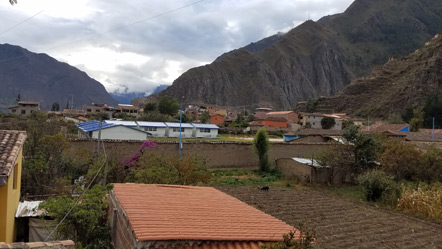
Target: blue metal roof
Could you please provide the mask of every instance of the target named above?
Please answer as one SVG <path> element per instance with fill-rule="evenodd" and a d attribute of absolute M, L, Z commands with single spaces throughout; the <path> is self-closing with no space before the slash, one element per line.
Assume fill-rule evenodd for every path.
<path fill-rule="evenodd" d="M 78 128 L 84 131 L 84 132 L 88 132 L 92 131 L 99 130 L 99 121 L 97 120 L 92 120 L 90 121 L 78 123 L 76 124 Z M 107 123 L 105 122 L 101 122 L 101 129 L 104 129 L 114 127 L 119 125 Z"/>
<path fill-rule="evenodd" d="M 180 123 L 178 122 L 166 122 L 165 124 L 169 127 L 176 128 L 180 128 Z M 193 125 L 189 123 L 181 123 L 181 127 L 184 128 L 193 128 Z"/>
<path fill-rule="evenodd" d="M 219 129 L 219 127 L 217 125 L 213 124 L 205 124 L 197 123 L 193 123 L 191 124 L 197 128 L 215 129 Z"/>

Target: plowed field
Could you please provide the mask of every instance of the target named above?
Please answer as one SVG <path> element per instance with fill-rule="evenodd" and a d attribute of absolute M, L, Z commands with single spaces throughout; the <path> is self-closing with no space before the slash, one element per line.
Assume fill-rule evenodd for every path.
<path fill-rule="evenodd" d="M 304 221 L 307 226 L 315 229 L 317 234 L 316 248 L 405 248 L 442 248 L 442 224 L 412 217 L 396 212 L 387 210 L 362 203 L 355 202 L 320 191 L 301 187 L 295 189 L 271 187 L 269 191 L 263 191 L 254 186 L 223 186 L 219 189 L 265 212 L 294 226 L 300 221 Z"/>

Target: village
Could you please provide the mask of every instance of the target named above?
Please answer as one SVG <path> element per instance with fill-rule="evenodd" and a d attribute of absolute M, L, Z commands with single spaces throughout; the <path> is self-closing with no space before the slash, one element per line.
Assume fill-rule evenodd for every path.
<path fill-rule="evenodd" d="M 242 0 L 80 1 L 38 1 L 10 0 L 0 2 L 0 225 L 0 249 L 372 249 L 442 249 L 442 0 L 303 0 Z"/>
<path fill-rule="evenodd" d="M 260 196 L 282 191 L 281 184 L 290 189 L 297 186 L 351 186 L 362 184 L 357 176 L 366 170 L 355 170 L 353 152 L 360 157 L 357 166 L 366 169 L 382 167 L 389 147 L 394 148 L 403 144 L 406 156 L 426 156 L 413 148 L 438 154 L 442 143 L 442 131 L 438 129 L 417 129 L 406 123 L 399 124 L 386 121 L 352 118 L 343 113 L 326 114 L 290 111 L 275 111 L 270 108 L 257 107 L 251 115 L 246 112 L 233 112 L 224 107 L 210 105 L 204 106 L 189 105 L 183 111 L 177 110 L 171 117 L 182 117 L 174 122 L 148 121 L 142 108 L 130 105 L 120 105 L 114 108 L 104 104 L 93 104 L 78 110 L 69 109 L 41 112 L 38 102 L 20 101 L 2 119 L 2 161 L 1 214 L 5 219 L 0 228 L 0 248 L 9 248 L 7 243 L 22 241 L 11 245 L 27 248 L 72 248 L 100 236 L 100 241 L 107 241 L 115 248 L 143 248 L 155 246 L 193 247 L 197 248 L 201 245 L 224 247 L 259 248 L 265 243 L 282 241 L 282 235 L 293 231 L 291 239 L 316 244 L 324 243 L 316 233 L 303 227 L 291 226 L 275 218 L 270 219 L 260 211 L 244 203 L 243 197 L 232 198 L 246 186 L 256 186 L 249 190 Z M 101 215 L 90 221 L 90 235 L 77 235 L 85 224 L 74 225 L 77 210 L 75 200 L 87 203 L 86 196 L 96 192 L 106 196 Z M 391 166 L 399 178 L 412 180 L 420 179 L 430 182 L 440 177 L 439 158 L 427 174 L 410 168 L 399 170 L 406 162 Z M 390 190 L 383 190 L 385 196 L 366 193 L 366 201 L 380 202 L 390 208 L 400 202 Z M 67 159 L 73 167 L 84 167 L 75 174 L 59 168 Z M 61 200 L 74 207 L 57 213 L 57 200 Z M 387 148 L 379 157 L 376 145 L 380 140 Z M 10 124 L 19 128 L 21 123 L 26 131 L 7 130 Z M 110 229 L 97 234 L 93 231 L 104 224 Z M 193 118 L 191 123 L 181 122 L 183 114 Z M 265 151 L 260 154 L 258 143 L 267 143 Z M 387 154 L 405 160 L 412 160 L 401 154 Z M 45 174 L 34 167 L 44 163 Z M 227 208 L 219 208 L 218 203 L 229 203 Z M 25 147 L 25 143 L 33 143 L 36 148 Z M 205 202 L 195 208 L 193 202 Z M 229 230 L 229 227 L 243 227 L 239 230 Z M 63 178 L 73 183 L 61 183 Z M 88 156 L 78 157 L 80 151 Z M 168 220 L 166 224 L 161 222 L 166 216 Z M 80 165 L 70 160 L 83 161 Z M 123 112 L 125 120 L 118 117 Z M 101 207 L 92 205 L 88 209 Z M 219 229 L 211 229 L 216 224 Z"/>

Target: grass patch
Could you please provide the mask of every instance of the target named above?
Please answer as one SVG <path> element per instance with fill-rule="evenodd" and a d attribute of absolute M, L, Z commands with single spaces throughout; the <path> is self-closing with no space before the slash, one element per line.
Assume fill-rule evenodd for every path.
<path fill-rule="evenodd" d="M 226 170 L 216 170 L 212 171 L 213 175 L 211 185 L 279 185 L 282 178 L 282 174 L 277 170 L 273 170 L 268 173 L 262 173 L 257 170 L 235 169 L 230 169 Z"/>

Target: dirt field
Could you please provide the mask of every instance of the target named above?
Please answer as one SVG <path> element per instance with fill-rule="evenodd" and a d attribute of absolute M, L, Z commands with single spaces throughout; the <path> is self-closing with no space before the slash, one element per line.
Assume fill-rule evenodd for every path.
<path fill-rule="evenodd" d="M 223 186 L 217 188 L 289 224 L 296 226 L 299 221 L 304 221 L 307 226 L 315 228 L 318 240 L 315 246 L 317 248 L 434 248 L 442 248 L 442 224 L 426 221 L 399 213 L 344 199 L 340 197 L 312 189 L 300 187 L 294 189 L 271 187 L 268 192 L 260 190 L 255 186 Z"/>

